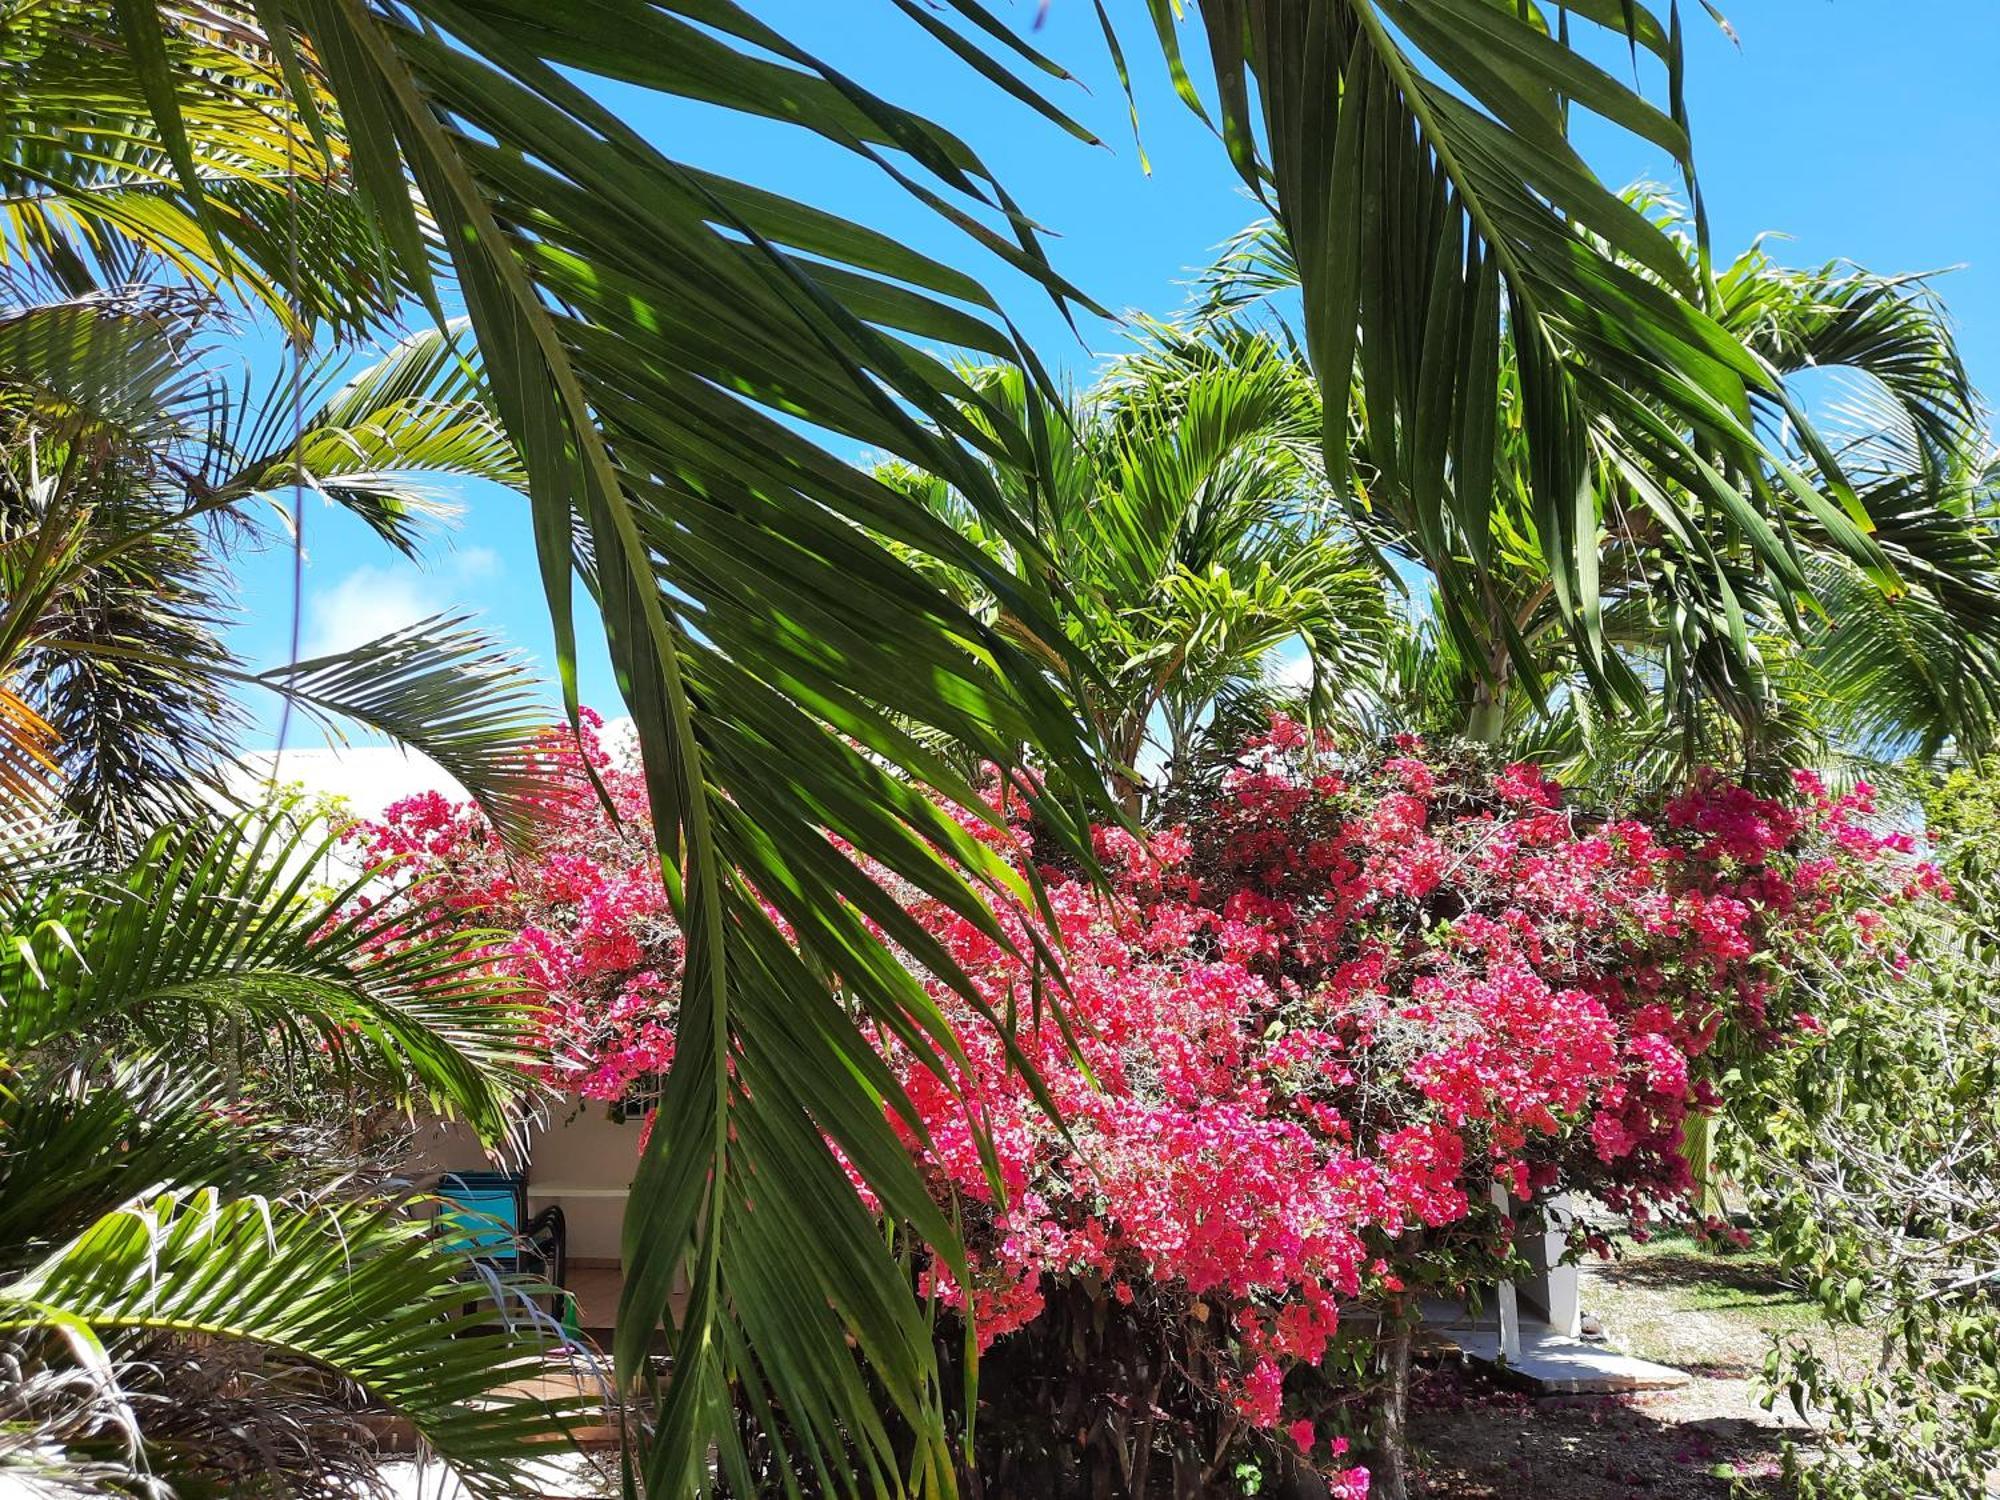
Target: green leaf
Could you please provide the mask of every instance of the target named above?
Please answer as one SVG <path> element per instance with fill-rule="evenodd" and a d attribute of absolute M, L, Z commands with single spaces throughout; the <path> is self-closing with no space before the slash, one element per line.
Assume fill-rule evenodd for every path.
<path fill-rule="evenodd" d="M 440 1250 L 423 1223 L 396 1209 L 299 1205 L 259 1198 L 230 1199 L 206 1190 L 143 1198 L 102 1217 L 0 1290 L 0 1327 L 15 1336 L 87 1337 L 115 1380 L 115 1365 L 101 1351 L 118 1336 L 171 1334 L 254 1346 L 265 1354 L 275 1380 L 331 1375 L 354 1382 L 370 1405 L 406 1420 L 474 1495 L 498 1498 L 519 1493 L 527 1463 L 578 1413 L 578 1404 L 524 1393 L 520 1385 L 542 1369 L 541 1352 L 531 1335 L 495 1330 L 461 1278 L 464 1261 Z"/>
<path fill-rule="evenodd" d="M 464 931 L 420 891 L 390 908 L 359 900 L 377 882 L 376 871 L 352 876 L 329 896 L 314 888 L 333 859 L 339 836 L 280 811 L 160 833 L 120 878 L 41 889 L 9 912 L 0 946 L 0 1052 L 12 1058 L 109 1025 L 163 1049 L 232 1017 L 267 1032 L 280 1052 L 323 1048 L 334 1064 L 356 1070 L 395 1099 L 465 1117 L 486 1139 L 497 1139 L 513 1125 L 514 1106 L 527 1086 L 520 1069 L 533 1059 L 533 1008 L 517 983 L 491 973 L 481 933 Z"/>
<path fill-rule="evenodd" d="M 549 798 L 560 790 L 548 751 L 553 729 L 549 713 L 517 655 L 468 627 L 465 617 L 436 616 L 342 652 L 273 669 L 251 679 L 312 713 L 331 733 L 339 734 L 343 722 L 362 725 L 430 758 L 471 796 L 507 839 L 521 848 L 541 825 Z"/>

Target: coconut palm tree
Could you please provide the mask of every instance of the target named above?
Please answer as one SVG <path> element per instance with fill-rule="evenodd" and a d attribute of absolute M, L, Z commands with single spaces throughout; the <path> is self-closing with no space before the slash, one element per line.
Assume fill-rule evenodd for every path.
<path fill-rule="evenodd" d="M 464 1257 L 440 1246 L 389 1192 L 334 1170 L 346 1140 L 312 1141 L 281 1105 L 301 1087 L 350 1119 L 356 1098 L 464 1117 L 491 1143 L 513 1129 L 533 1054 L 527 1006 L 485 972 L 483 951 L 422 914 L 390 944 L 348 890 L 314 889 L 330 837 L 274 816 L 218 825 L 246 687 L 267 689 L 329 723 L 357 723 L 430 751 L 520 830 L 537 786 L 531 740 L 545 729 L 513 660 L 455 621 L 435 621 L 339 655 L 256 673 L 224 643 L 230 548 L 260 531 L 263 511 L 320 497 L 357 515 L 393 546 L 414 552 L 444 511 L 435 483 L 470 476 L 518 486 L 521 471 L 447 326 L 422 332 L 347 379 L 345 351 L 296 365 L 261 398 L 224 376 L 201 342 L 217 303 L 205 291 L 138 287 L 0 308 L 0 674 L 8 711 L 0 1053 L 0 1472 L 53 1493 L 347 1493 L 374 1485 L 372 1419 L 399 1417 L 487 1493 L 513 1493 L 519 1465 L 561 1425 L 562 1412 L 504 1389 L 541 1366 L 542 1344 L 526 1330 L 487 1330 L 496 1313 Z"/>
<path fill-rule="evenodd" d="M 1022 372 L 991 367 L 966 373 L 968 385 L 1021 420 L 1041 423 L 1048 483 L 1000 469 L 992 477 L 1017 520 L 1047 545 L 1032 584 L 1046 598 L 1074 653 L 1052 648 L 962 571 L 935 570 L 964 602 L 1040 660 L 1088 722 L 1104 752 L 1106 789 L 1134 815 L 1149 779 L 1160 794 L 1204 754 L 1210 728 L 1234 720 L 1229 705 L 1295 665 L 1287 648 L 1302 649 L 1306 692 L 1322 709 L 1373 678 L 1389 622 L 1382 581 L 1347 534 L 1343 511 L 1322 480 L 1317 389 L 1296 361 L 1272 343 L 1252 340 L 1231 351 L 1198 351 L 1193 374 L 1151 346 L 1115 361 L 1071 408 L 1029 412 Z M 1029 574 L 1026 564 L 954 487 L 905 463 L 878 471 L 1015 573 Z M 1148 337 L 1157 344 L 1183 344 L 1177 330 L 1157 326 Z M 1149 752 L 1159 757 L 1163 774 L 1148 778 L 1139 764 Z"/>
<path fill-rule="evenodd" d="M 711 113 L 772 120 L 864 159 L 964 236 L 968 254 L 1024 273 L 1064 305 L 1087 304 L 1049 265 L 1032 223 L 963 140 L 818 59 L 747 7 L 697 0 L 562 7 L 435 0 L 213 0 L 202 8 L 121 3 L 118 37 L 91 59 L 107 81 L 34 101 L 35 148 L 102 165 L 74 144 L 115 117 L 125 153 L 81 195 L 121 239 L 309 304 L 285 257 L 289 184 L 352 178 L 375 261 L 422 297 L 437 294 L 439 259 L 467 311 L 501 418 L 521 453 L 571 714 L 573 571 L 582 573 L 639 730 L 667 881 L 689 946 L 678 1051 L 633 1199 L 618 1361 L 635 1378 L 662 1320 L 675 1358 L 642 1478 L 658 1496 L 753 1487 L 746 1429 L 832 1490 L 939 1491 L 952 1487 L 930 1330 L 847 1171 L 859 1170 L 885 1214 L 961 1265 L 948 1215 L 929 1199 L 884 1114 L 908 1116 L 865 1034 L 889 1026 L 948 1079 L 955 1045 L 882 938 L 950 977 L 943 955 L 827 845 L 828 834 L 899 869 L 984 926 L 983 892 L 1009 878 L 914 782 L 982 817 L 972 790 L 911 725 L 1010 768 L 1031 756 L 1052 787 L 1088 785 L 1101 759 L 1033 652 L 940 591 L 898 546 L 965 570 L 1046 647 L 1075 652 L 1033 585 L 1046 553 L 993 483 L 993 465 L 1045 478 L 1038 425 L 995 408 L 926 343 L 1037 369 L 980 279 L 827 209 L 679 161 L 605 104 L 603 82 L 637 85 Z M 1602 188 L 1568 142 L 1569 111 L 1592 111 L 1689 162 L 1679 103 L 1658 109 L 1568 45 L 1569 24 L 1611 28 L 1680 82 L 1680 36 L 1635 0 L 1493 6 L 1474 0 L 1202 0 L 1214 87 L 1205 98 L 1180 54 L 1170 7 L 1148 5 L 1176 87 L 1213 121 L 1250 190 L 1268 198 L 1300 249 L 1311 364 L 1341 413 L 1359 360 L 1378 464 L 1390 458 L 1440 526 L 1461 492 L 1484 507 L 1503 325 L 1515 336 L 1536 528 L 1565 621 L 1601 659 L 1593 490 L 1595 422 L 1629 404 L 1664 413 L 1669 514 L 1722 516 L 1747 535 L 1781 507 L 1756 416 L 1786 408 L 1767 367 L 1701 309 L 1701 277 L 1660 230 Z M 957 61 L 1071 133 L 1089 136 L 1022 73 L 1062 73 L 976 0 L 895 7 Z M 818 436 L 898 458 L 950 484 L 1013 551 L 1014 572 L 884 482 L 833 457 Z M 249 97 L 276 122 L 282 149 L 232 153 L 203 132 Z M 1080 809 L 1041 799 L 1050 835 L 1085 856 Z M 1345 489 L 1347 424 L 1331 421 L 1322 450 L 1330 483 Z M 171 233 L 131 210 L 134 195 L 174 205 Z M 1857 522 L 1841 534 L 1851 555 L 1880 563 Z"/>
<path fill-rule="evenodd" d="M 356 1494 L 373 1485 L 370 1419 L 400 1417 L 480 1495 L 518 1494 L 519 1470 L 562 1426 L 564 1411 L 509 1387 L 540 1368 L 544 1350 L 528 1325 L 500 1323 L 469 1262 L 405 1212 L 390 1186 L 358 1184 L 281 1100 L 311 1087 L 338 1098 L 347 1084 L 406 1107 L 462 1117 L 490 1142 L 512 1129 L 534 1051 L 531 1007 L 483 962 L 480 938 L 421 908 L 385 943 L 384 917 L 359 901 L 369 876 L 331 893 L 313 886 L 333 835 L 282 813 L 158 833 L 127 868 L 94 878 L 45 871 L 20 882 L 0 925 L 0 1485 L 58 1494 Z"/>

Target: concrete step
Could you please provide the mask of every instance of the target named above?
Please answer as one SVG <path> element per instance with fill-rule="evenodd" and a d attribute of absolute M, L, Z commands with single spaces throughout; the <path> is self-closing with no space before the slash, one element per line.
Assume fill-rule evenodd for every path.
<path fill-rule="evenodd" d="M 1558 1332 L 1525 1319 L 1520 1323 L 1520 1359 L 1502 1359 L 1498 1327 L 1449 1322 L 1426 1324 L 1427 1343 L 1449 1345 L 1469 1360 L 1477 1360 L 1539 1391 L 1602 1397 L 1632 1390 L 1673 1390 L 1693 1380 L 1688 1372 L 1632 1356 Z"/>

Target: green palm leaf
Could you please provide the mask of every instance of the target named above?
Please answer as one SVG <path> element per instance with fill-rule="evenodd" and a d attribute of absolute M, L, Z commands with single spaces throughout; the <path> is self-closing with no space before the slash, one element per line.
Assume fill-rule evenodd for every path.
<path fill-rule="evenodd" d="M 264 1133 L 220 1115 L 210 1105 L 226 1093 L 217 1074 L 205 1066 L 172 1066 L 160 1058 L 138 1056 L 99 1071 L 87 1066 L 38 1070 L 29 1081 L 16 1072 L 0 1096 L 0 1129 L 9 1147 L 0 1157 L 0 1276 L 16 1276 L 100 1217 L 142 1194 L 208 1186 L 228 1192 L 276 1192 L 284 1175 L 267 1149 Z"/>
<path fill-rule="evenodd" d="M 452 328 L 420 333 L 314 402 L 303 436 L 279 438 L 306 389 L 285 380 L 259 415 L 229 397 L 194 348 L 185 296 L 154 291 L 79 298 L 0 313 L 0 419 L 19 482 L 6 487 L 0 551 L 0 661 L 15 694 L 8 814 L 46 815 L 53 781 L 67 815 L 117 856 L 163 820 L 195 816 L 230 793 L 223 774 L 245 722 L 233 690 L 247 684 L 286 694 L 331 725 L 344 718 L 433 754 L 514 838 L 525 831 L 535 754 L 548 717 L 531 696 L 518 663 L 454 620 L 436 619 L 338 657 L 255 675 L 241 668 L 220 635 L 228 618 L 215 529 L 242 525 L 257 493 L 296 483 L 348 508 L 407 553 L 424 540 L 426 523 L 445 513 L 435 481 L 473 477 L 519 487 L 523 474 Z"/>
<path fill-rule="evenodd" d="M 477 479 L 523 491 L 527 478 L 512 444 L 486 399 L 463 322 L 419 330 L 321 399 L 313 393 L 324 372 L 306 372 L 301 380 L 282 380 L 264 403 L 254 433 L 234 446 L 243 451 L 232 472 L 215 481 L 217 494 L 240 494 L 302 488 L 354 513 L 405 555 L 415 556 L 433 523 L 457 513 L 439 480 Z M 330 370 L 342 363 L 338 352 L 324 363 Z"/>
<path fill-rule="evenodd" d="M 1982 623 L 1994 615 L 1991 524 L 1972 475 L 1986 455 L 1980 412 L 1945 314 L 1923 278 L 1880 276 L 1845 265 L 1798 272 L 1774 264 L 1757 244 L 1716 277 L 1716 317 L 1788 384 L 1831 373 L 1846 392 L 1821 423 L 1873 527 L 1871 542 L 1887 570 L 1857 567 L 1819 507 L 1783 492 L 1769 526 L 1799 555 L 1796 573 L 1777 576 L 1733 536 L 1727 517 L 1681 513 L 1668 473 L 1643 457 L 1651 418 L 1632 424 L 1633 450 L 1608 449 L 1596 482 L 1623 520 L 1603 532 L 1599 567 L 1606 663 L 1667 700 L 1666 718 L 1641 710 L 1619 728 L 1616 702 L 1583 703 L 1607 684 L 1579 668 L 1544 554 L 1532 499 L 1532 460 L 1519 437 L 1504 437 L 1492 473 L 1491 510 L 1472 531 L 1433 525 L 1407 493 L 1378 484 L 1363 490 L 1353 511 L 1357 532 L 1385 550 L 1425 565 L 1444 586 L 1477 584 L 1456 607 L 1442 589 L 1426 626 L 1406 639 L 1423 661 L 1386 685 L 1389 720 L 1413 710 L 1433 732 L 1462 732 L 1555 756 L 1624 752 L 1671 772 L 1689 758 L 1776 754 L 1780 738 L 1802 733 L 1820 761 L 1841 741 L 1851 753 L 1979 741 L 1990 673 Z M 1291 344 L 1281 296 L 1298 285 L 1283 229 L 1269 221 L 1243 233 L 1205 279 L 1208 292 L 1174 358 L 1189 368 L 1229 357 L 1250 325 Z M 1511 339 L 1503 347 L 1496 430 L 1518 435 L 1522 398 Z M 1698 267 L 1699 251 L 1668 203 L 1646 190 L 1633 194 Z M 1852 671 L 1807 689 L 1809 656 L 1845 641 Z M 1815 607 L 1798 608 L 1789 579 L 1803 579 Z M 1463 557 L 1482 558 L 1476 581 L 1452 570 Z M 1827 392 L 1803 384 L 1795 400 L 1824 406 Z M 1811 730 L 1797 716 L 1812 700 L 1823 705 Z M 1449 667 L 1448 680 L 1428 681 L 1431 666 Z M 1805 459 L 1801 471 L 1818 484 L 1824 476 Z M 1871 667 L 1901 656 L 1906 670 Z"/>
<path fill-rule="evenodd" d="M 1981 406 L 1960 355 L 1947 313 L 1926 278 L 1917 275 L 1883 276 L 1852 265 L 1831 264 L 1810 270 L 1792 270 L 1775 265 L 1759 243 L 1718 276 L 1719 319 L 1784 377 L 1811 370 L 1853 372 L 1862 376 L 1900 415 L 1920 452 L 1945 455 L 1959 449 L 1980 424 Z"/>
<path fill-rule="evenodd" d="M 541 1399 L 548 1342 L 526 1315 L 527 1284 L 479 1286 L 471 1259 L 439 1240 L 421 1212 L 374 1194 L 356 1203 L 350 1163 L 327 1159 L 310 1141 L 316 1121 L 270 1113 L 270 1101 L 359 1074 L 367 1095 L 466 1119 L 491 1143 L 515 1124 L 534 1051 L 531 1014 L 515 987 L 490 977 L 490 953 L 414 890 L 390 912 L 367 903 L 377 875 L 347 876 L 328 836 L 279 807 L 257 819 L 162 832 L 135 867 L 118 878 L 29 870 L 0 928 L 0 1355 L 8 1369 L 0 1470 L 120 1494 L 160 1482 L 180 1493 L 242 1493 L 247 1486 L 338 1485 L 375 1471 L 369 1417 L 400 1417 L 480 1495 L 518 1494 L 524 1463 L 557 1442 L 580 1399 Z"/>
<path fill-rule="evenodd" d="M 116 1382 L 119 1340 L 151 1335 L 254 1344 L 277 1368 L 302 1378 L 352 1381 L 371 1405 L 406 1419 L 429 1447 L 450 1463 L 472 1494 L 498 1497 L 520 1493 L 522 1464 L 567 1422 L 566 1408 L 519 1388 L 542 1367 L 533 1343 L 480 1325 L 492 1312 L 470 1308 L 462 1259 L 439 1249 L 424 1225 L 397 1210 L 304 1205 L 258 1198 L 229 1200 L 208 1189 L 146 1198 L 110 1212 L 0 1289 L 0 1328 L 18 1345 L 35 1342 Z"/>
<path fill-rule="evenodd" d="M 1190 761 L 1220 699 L 1258 685 L 1290 644 L 1304 648 L 1311 711 L 1325 718 L 1342 692 L 1374 676 L 1388 621 L 1382 581 L 1353 539 L 1321 473 L 1318 388 L 1286 346 L 1257 334 L 1210 346 L 1171 326 L 1149 325 L 1140 350 L 1117 359 L 1068 412 L 1036 413 L 1024 375 L 1005 368 L 968 370 L 965 378 L 991 402 L 1045 429 L 1042 483 L 1000 469 L 993 479 L 1020 522 L 1048 538 L 1048 557 L 1037 580 L 1083 668 L 1028 630 L 961 569 L 940 560 L 931 573 L 1029 649 L 1097 729 L 1107 751 L 1106 784 L 1129 799 L 1140 785 L 1134 762 L 1161 728 L 1170 767 Z M 879 472 L 957 529 L 985 557 L 1014 558 L 1004 538 L 949 484 L 898 464 Z"/>
<path fill-rule="evenodd" d="M 10 418 L 30 417 L 61 440 L 106 444 L 122 456 L 166 451 L 186 439 L 211 404 L 208 380 L 183 357 L 182 299 L 163 291 L 74 298 L 7 308 L 0 312 L 0 383 Z"/>
<path fill-rule="evenodd" d="M 83 1037 L 124 1037 L 155 1048 L 226 1038 L 232 1022 L 246 1029 L 265 1058 L 328 1056 L 402 1099 L 464 1117 L 490 1140 L 510 1129 L 530 1052 L 532 1011 L 516 985 L 487 972 L 479 934 L 455 931 L 448 915 L 417 896 L 393 915 L 361 903 L 373 873 L 341 877 L 329 896 L 322 883 L 339 868 L 337 835 L 285 816 L 265 815 L 159 834 L 124 878 L 38 891 L 8 912 L 0 959 L 0 1055 L 12 1057 Z"/>
<path fill-rule="evenodd" d="M 972 922 L 1008 876 L 891 766 L 970 806 L 970 790 L 922 746 L 936 732 L 1011 770 L 1033 745 L 1053 787 L 1087 787 L 1098 765 L 1051 677 L 1097 673 L 1064 631 L 1038 516 L 1004 488 L 1052 489 L 1042 382 L 1028 378 L 1017 416 L 923 346 L 946 343 L 1033 368 L 980 283 L 839 216 L 679 162 L 640 136 L 591 89 L 606 80 L 793 126 L 875 163 L 982 250 L 1068 299 L 1026 220 L 964 142 L 813 58 L 737 4 L 616 0 L 552 13 L 525 0 L 266 0 L 258 7 L 327 79 L 362 192 L 407 283 L 423 284 L 431 252 L 413 181 L 450 259 L 501 417 L 523 460 L 569 708 L 574 712 L 571 575 L 580 564 L 640 733 L 667 881 L 688 944 L 678 1053 L 632 1202 L 619 1362 L 633 1376 L 677 1282 L 690 1290 L 646 1475 L 649 1492 L 675 1498 L 749 1478 L 737 1407 L 839 1492 L 949 1489 L 927 1325 L 827 1142 L 858 1167 L 887 1211 L 954 1260 L 954 1239 L 883 1118 L 898 1102 L 867 1033 L 890 1028 L 945 1073 L 956 1042 L 866 919 L 890 920 L 882 894 L 827 848 L 830 834 L 936 891 Z M 1781 401 L 1760 363 L 1693 306 L 1700 282 L 1668 239 L 1583 169 L 1560 129 L 1570 99 L 1686 158 L 1685 130 L 1550 35 L 1537 9 L 1464 0 L 1347 0 L 1326 6 L 1210 0 L 1203 6 L 1229 147 L 1254 188 L 1270 182 L 1305 269 L 1309 348 L 1337 412 L 1360 369 L 1372 458 L 1436 529 L 1487 514 L 1503 320 L 1517 335 L 1535 522 L 1564 615 L 1599 671 L 1597 466 L 1622 453 L 1595 425 L 1606 410 L 1646 427 L 1643 460 L 1756 549 L 1773 572 L 1796 582 L 1797 563 L 1777 532 L 1757 408 Z M 1008 555 L 968 542 L 906 495 L 837 461 L 807 433 L 878 451 L 946 483 Z M 1678 75 L 1678 44 L 1637 4 L 1593 0 L 1566 10 L 1626 28 Z M 949 564 L 993 602 L 990 622 L 939 591 L 919 557 Z M 1881 567 L 1857 520 L 1811 493 L 1851 557 Z M 975 0 L 954 0 L 951 28 L 968 47 L 996 23 Z M 1055 834 L 1082 850 L 1076 809 L 1044 803 Z M 1348 461 L 1339 420 L 1323 445 L 1336 487 Z"/>
<path fill-rule="evenodd" d="M 553 731 L 548 710 L 515 653 L 497 646 L 460 617 L 436 616 L 345 651 L 276 668 L 244 679 L 281 695 L 317 719 L 330 735 L 341 736 L 343 724 L 357 724 L 429 757 L 473 798 L 505 837 L 519 846 L 541 825 L 550 796 L 560 791 L 560 759 L 547 753 Z"/>
<path fill-rule="evenodd" d="M 217 633 L 223 615 L 214 558 L 193 520 L 201 508 L 185 495 L 219 402 L 215 383 L 188 355 L 184 299 L 168 291 L 76 299 L 0 313 L 0 415 L 10 474 L 0 516 L 7 544 L 0 548 L 0 670 L 13 697 L 44 723 L 55 798 L 28 798 L 34 816 L 47 816 L 51 801 L 103 846 L 126 854 L 132 832 L 197 810 L 200 773 L 231 749 L 241 715 L 213 674 L 231 660 Z M 51 636 L 67 640 L 66 649 L 47 650 Z"/>
<path fill-rule="evenodd" d="M 578 70 L 795 122 L 882 164 L 989 252 L 1066 294 L 1013 207 L 963 143 L 808 59 L 734 7 L 619 4 L 571 15 L 558 33 L 530 6 L 425 5 L 422 30 L 348 0 L 282 6 L 333 85 L 362 184 L 412 276 L 422 243 L 402 175 L 406 163 L 449 249 L 497 407 L 523 458 L 566 685 L 571 683 L 570 575 L 579 562 L 599 605 L 643 745 L 669 884 L 689 944 L 677 1061 L 633 1198 L 620 1364 L 633 1375 L 677 1279 L 694 1289 L 686 1316 L 670 1327 L 676 1366 L 647 1470 L 652 1493 L 683 1495 L 708 1484 L 711 1443 L 727 1471 L 743 1462 L 728 1398 L 782 1405 L 808 1447 L 842 1468 L 842 1487 L 905 1471 L 894 1429 L 868 1418 L 870 1384 L 919 1436 L 930 1485 L 947 1484 L 927 1324 L 826 1144 L 863 1166 L 888 1211 L 952 1254 L 953 1237 L 883 1116 L 895 1091 L 853 1015 L 908 1035 L 943 1069 L 956 1044 L 935 1009 L 863 921 L 884 904 L 824 843 L 829 832 L 922 879 L 973 920 L 991 925 L 975 884 L 1010 890 L 1018 883 L 930 801 L 883 770 L 877 755 L 913 762 L 906 722 L 938 729 L 1006 766 L 1036 743 L 1068 784 L 1086 784 L 1090 763 L 1059 696 L 1030 675 L 1002 671 L 1014 651 L 990 626 L 952 606 L 870 534 L 961 560 L 1025 619 L 1040 618 L 1015 580 L 884 486 L 834 460 L 780 415 L 949 475 L 1025 549 L 1036 547 L 1001 506 L 975 453 L 1033 462 L 1025 432 L 959 406 L 978 399 L 906 334 L 1013 352 L 1014 342 L 979 284 L 859 225 L 669 161 L 568 80 Z M 808 1234 L 823 1247 L 820 1297 L 770 1295 L 771 1268 Z M 832 1446 L 836 1415 L 845 1440 L 868 1455 L 850 1473 Z M 971 788 L 931 766 L 942 792 L 971 805 Z M 781 939 L 766 902 L 806 946 L 808 964 Z M 1082 848 L 1073 816 L 1051 805 L 1051 819 Z M 841 974 L 845 1010 L 826 994 L 826 971 Z"/>
<path fill-rule="evenodd" d="M 304 336 L 317 324 L 350 333 L 382 325 L 412 288 L 395 259 L 382 255 L 380 229 L 344 182 L 346 155 L 323 84 L 280 50 L 251 45 L 253 6 L 120 5 L 118 26 L 80 26 L 60 7 L 10 0 L 0 17 L 7 66 L 0 70 L 0 281 L 23 301 L 119 288 L 161 273 L 242 300 Z"/>
<path fill-rule="evenodd" d="M 1828 500 L 1769 452 L 1757 424 L 1791 405 L 1767 365 L 1708 314 L 1702 267 L 1634 206 L 1600 185 L 1568 141 L 1567 113 L 1581 107 L 1689 164 L 1678 30 L 1629 0 L 1556 7 L 1471 0 L 1347 0 L 1316 6 L 1213 0 L 1202 7 L 1226 141 L 1246 182 L 1274 206 L 1301 275 L 1305 344 L 1327 396 L 1327 469 L 1338 484 L 1348 467 L 1346 414 L 1354 408 L 1370 465 L 1360 482 L 1402 496 L 1455 626 L 1468 635 L 1481 602 L 1475 571 L 1487 566 L 1503 363 L 1514 368 L 1528 512 L 1562 621 L 1576 638 L 1583 667 L 1635 701 L 1644 689 L 1606 656 L 1601 623 L 1601 531 L 1624 524 L 1613 479 L 1635 468 L 1659 477 L 1646 497 L 1673 527 L 1698 517 L 1752 551 L 1786 589 L 1803 588 L 1795 551 L 1769 518 L 1793 498 L 1810 509 L 1835 546 L 1862 565 L 1885 567 L 1836 468 L 1822 464 Z M 1672 107 L 1660 110 L 1568 43 L 1570 18 L 1620 35 L 1667 72 Z M 1507 644 L 1525 675 L 1534 675 L 1532 653 L 1518 640 Z"/>

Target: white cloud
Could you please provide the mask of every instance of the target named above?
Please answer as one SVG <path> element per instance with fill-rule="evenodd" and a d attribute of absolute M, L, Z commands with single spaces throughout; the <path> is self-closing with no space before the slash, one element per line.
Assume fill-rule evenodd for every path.
<path fill-rule="evenodd" d="M 1302 641 L 1294 640 L 1279 648 L 1267 659 L 1266 672 L 1268 678 L 1276 686 L 1284 689 L 1302 692 L 1310 687 L 1312 682 L 1312 666 L 1310 657 Z"/>
<path fill-rule="evenodd" d="M 490 548 L 472 547 L 451 554 L 439 565 L 426 569 L 405 561 L 364 565 L 347 572 L 329 587 L 314 588 L 309 595 L 302 656 L 311 658 L 344 651 L 467 602 L 468 586 L 491 579 L 502 570 L 501 558 Z"/>

